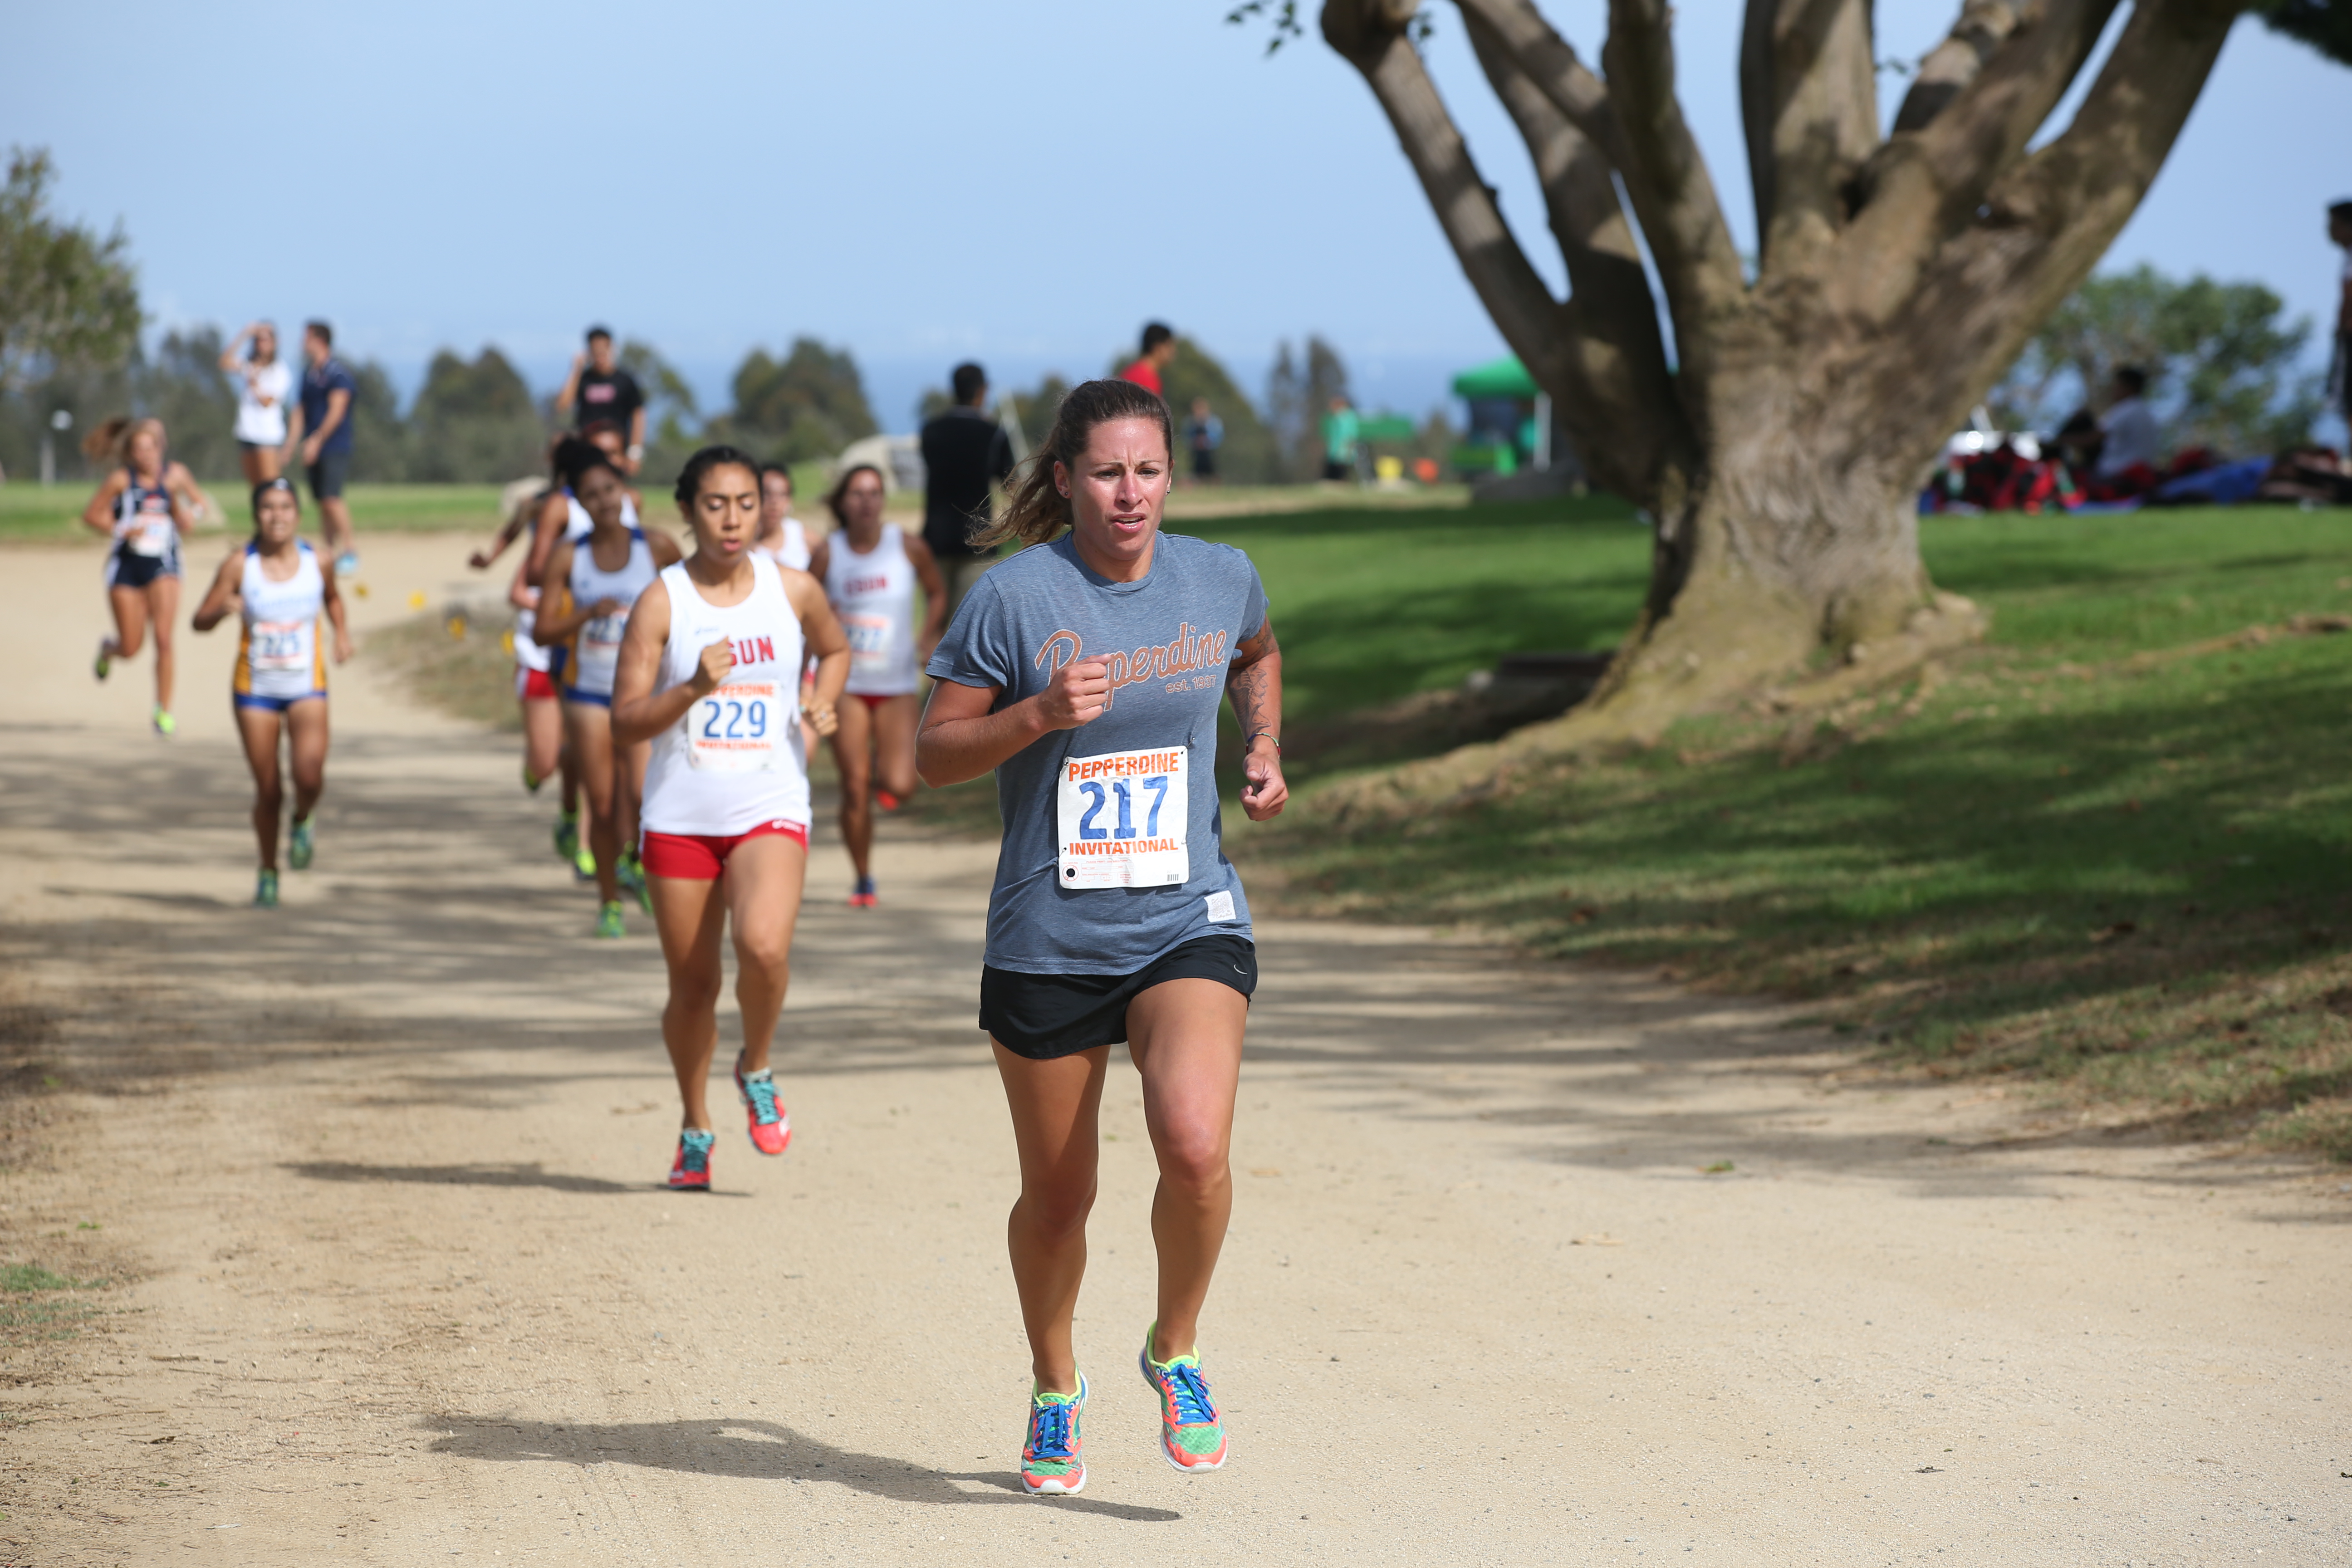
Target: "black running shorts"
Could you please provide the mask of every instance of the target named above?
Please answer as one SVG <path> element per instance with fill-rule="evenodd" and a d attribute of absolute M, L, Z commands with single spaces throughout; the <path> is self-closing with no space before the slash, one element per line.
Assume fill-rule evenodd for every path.
<path fill-rule="evenodd" d="M 1086 974 L 1046 975 L 983 967 L 979 1026 L 1013 1053 L 1033 1059 L 1050 1059 L 1128 1040 L 1127 1010 L 1131 1000 L 1143 990 L 1168 981 L 1192 978 L 1214 980 L 1249 998 L 1258 979 L 1254 942 L 1238 935 L 1216 934 L 1187 941 L 1130 975 Z"/>

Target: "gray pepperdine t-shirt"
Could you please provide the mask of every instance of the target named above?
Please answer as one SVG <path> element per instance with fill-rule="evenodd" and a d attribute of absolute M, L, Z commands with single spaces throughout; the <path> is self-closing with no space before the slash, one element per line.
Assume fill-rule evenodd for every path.
<path fill-rule="evenodd" d="M 1072 658 L 1105 658 L 1113 688 L 1109 706 L 1090 723 L 1043 736 L 996 768 L 1004 835 L 990 906 L 986 963 L 1027 973 L 1131 974 L 1188 940 L 1216 933 L 1253 936 L 1240 879 L 1223 855 L 1214 773 L 1218 715 L 1231 661 L 1269 618 L 1264 586 L 1246 554 L 1230 546 L 1160 532 L 1149 573 L 1137 583 L 1111 583 L 1082 564 L 1069 535 L 998 563 L 973 585 L 926 668 L 934 679 L 1001 690 L 997 710 L 1038 694 Z M 1162 808 L 1180 792 L 1186 806 L 1181 840 Z M 1135 875 L 1151 885 L 1083 886 L 1108 875 Z"/>

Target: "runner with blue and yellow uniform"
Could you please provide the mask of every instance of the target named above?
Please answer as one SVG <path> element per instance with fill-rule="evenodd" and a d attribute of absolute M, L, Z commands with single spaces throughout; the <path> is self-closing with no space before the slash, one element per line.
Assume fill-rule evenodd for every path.
<path fill-rule="evenodd" d="M 299 503 L 290 482 L 279 477 L 254 488 L 254 537 L 224 562 L 192 622 L 194 631 L 208 632 L 236 610 L 241 635 L 231 679 L 234 713 L 257 789 L 253 816 L 261 859 L 255 903 L 267 909 L 278 902 L 278 839 L 284 792 L 279 754 L 281 731 L 290 751 L 295 798 L 289 857 L 292 869 L 308 869 L 314 853 L 313 817 L 321 792 L 328 743 L 327 653 L 320 621 L 332 625 L 334 661 L 347 661 L 352 647 L 334 575 L 323 570 L 312 547 L 299 538 Z"/>

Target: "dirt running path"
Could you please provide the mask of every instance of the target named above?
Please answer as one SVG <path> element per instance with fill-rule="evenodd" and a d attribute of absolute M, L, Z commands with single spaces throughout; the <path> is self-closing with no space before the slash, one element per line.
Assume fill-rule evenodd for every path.
<path fill-rule="evenodd" d="M 1036 1503 L 1013 1479 L 1026 1370 L 1000 1238 L 1015 1169 L 993 1073 L 971 1023 L 990 847 L 885 826 L 879 913 L 838 908 L 844 863 L 821 841 L 780 1058 L 798 1135 L 781 1162 L 722 1139 L 714 1197 L 663 1192 L 675 1103 L 654 1025 L 662 979 L 647 921 L 617 945 L 586 937 L 593 910 L 546 848 L 547 806 L 517 788 L 515 746 L 400 705 L 361 661 L 341 675 L 319 859 L 273 915 L 251 910 L 247 783 L 226 716 L 226 637 L 190 638 L 177 742 L 146 734 L 143 662 L 95 689 L 83 664 L 100 621 L 93 554 L 13 550 L 0 630 L 0 1022 L 62 1084 L 0 1175 L 0 1261 L 115 1279 L 75 1338 L 17 1340 L 0 1401 L 0 1560 L 11 1563 L 1172 1562 L 2342 1563 L 2352 1548 L 2351 1203 L 2337 1174 L 2052 1127 L 1978 1093 L 1856 1087 L 1829 1044 L 1783 1016 L 1400 931 L 1269 922 L 1238 1135 L 1240 1203 L 1205 1341 L 1235 1449 L 1225 1474 L 1187 1482 L 1160 1465 L 1133 1355 L 1150 1310 L 1149 1163 L 1132 1070 L 1119 1068 L 1079 1343 L 1096 1384 L 1084 1498 Z M 370 541 L 363 627 L 463 581 L 452 539 Z"/>

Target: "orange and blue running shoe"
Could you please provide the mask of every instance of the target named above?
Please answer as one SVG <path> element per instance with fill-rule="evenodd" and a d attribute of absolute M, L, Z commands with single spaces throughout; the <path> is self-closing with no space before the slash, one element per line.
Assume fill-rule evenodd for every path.
<path fill-rule="evenodd" d="M 784 1153 L 790 1142 L 791 1131 L 788 1112 L 778 1098 L 771 1069 L 765 1068 L 746 1076 L 739 1055 L 733 1069 L 734 1083 L 747 1109 L 749 1138 L 759 1153 L 773 1156 Z"/>
<path fill-rule="evenodd" d="M 878 895 L 874 879 L 870 876 L 862 876 L 857 880 L 848 900 L 849 906 L 853 908 L 873 908 L 878 905 Z"/>
<path fill-rule="evenodd" d="M 709 1160 L 715 1139 L 715 1133 L 706 1130 L 686 1129 L 681 1131 L 677 1152 L 667 1184 L 672 1189 L 708 1192 L 710 1186 Z"/>
<path fill-rule="evenodd" d="M 1081 1373 L 1077 1392 L 1073 1395 L 1034 1391 L 1023 1449 L 1020 1477 L 1024 1491 L 1033 1496 L 1073 1495 L 1084 1489 L 1087 1475 L 1081 1455 L 1080 1419 L 1088 1392 L 1087 1381 Z"/>
<path fill-rule="evenodd" d="M 1156 1321 L 1149 1331 L 1139 1358 L 1144 1379 L 1160 1397 L 1161 1407 L 1160 1453 L 1168 1464 L 1181 1474 L 1194 1475 L 1220 1469 L 1227 1458 L 1227 1445 L 1219 1415 L 1199 1365 L 1197 1352 L 1188 1352 L 1165 1363 L 1153 1361 L 1150 1353 L 1156 1333 Z"/>

